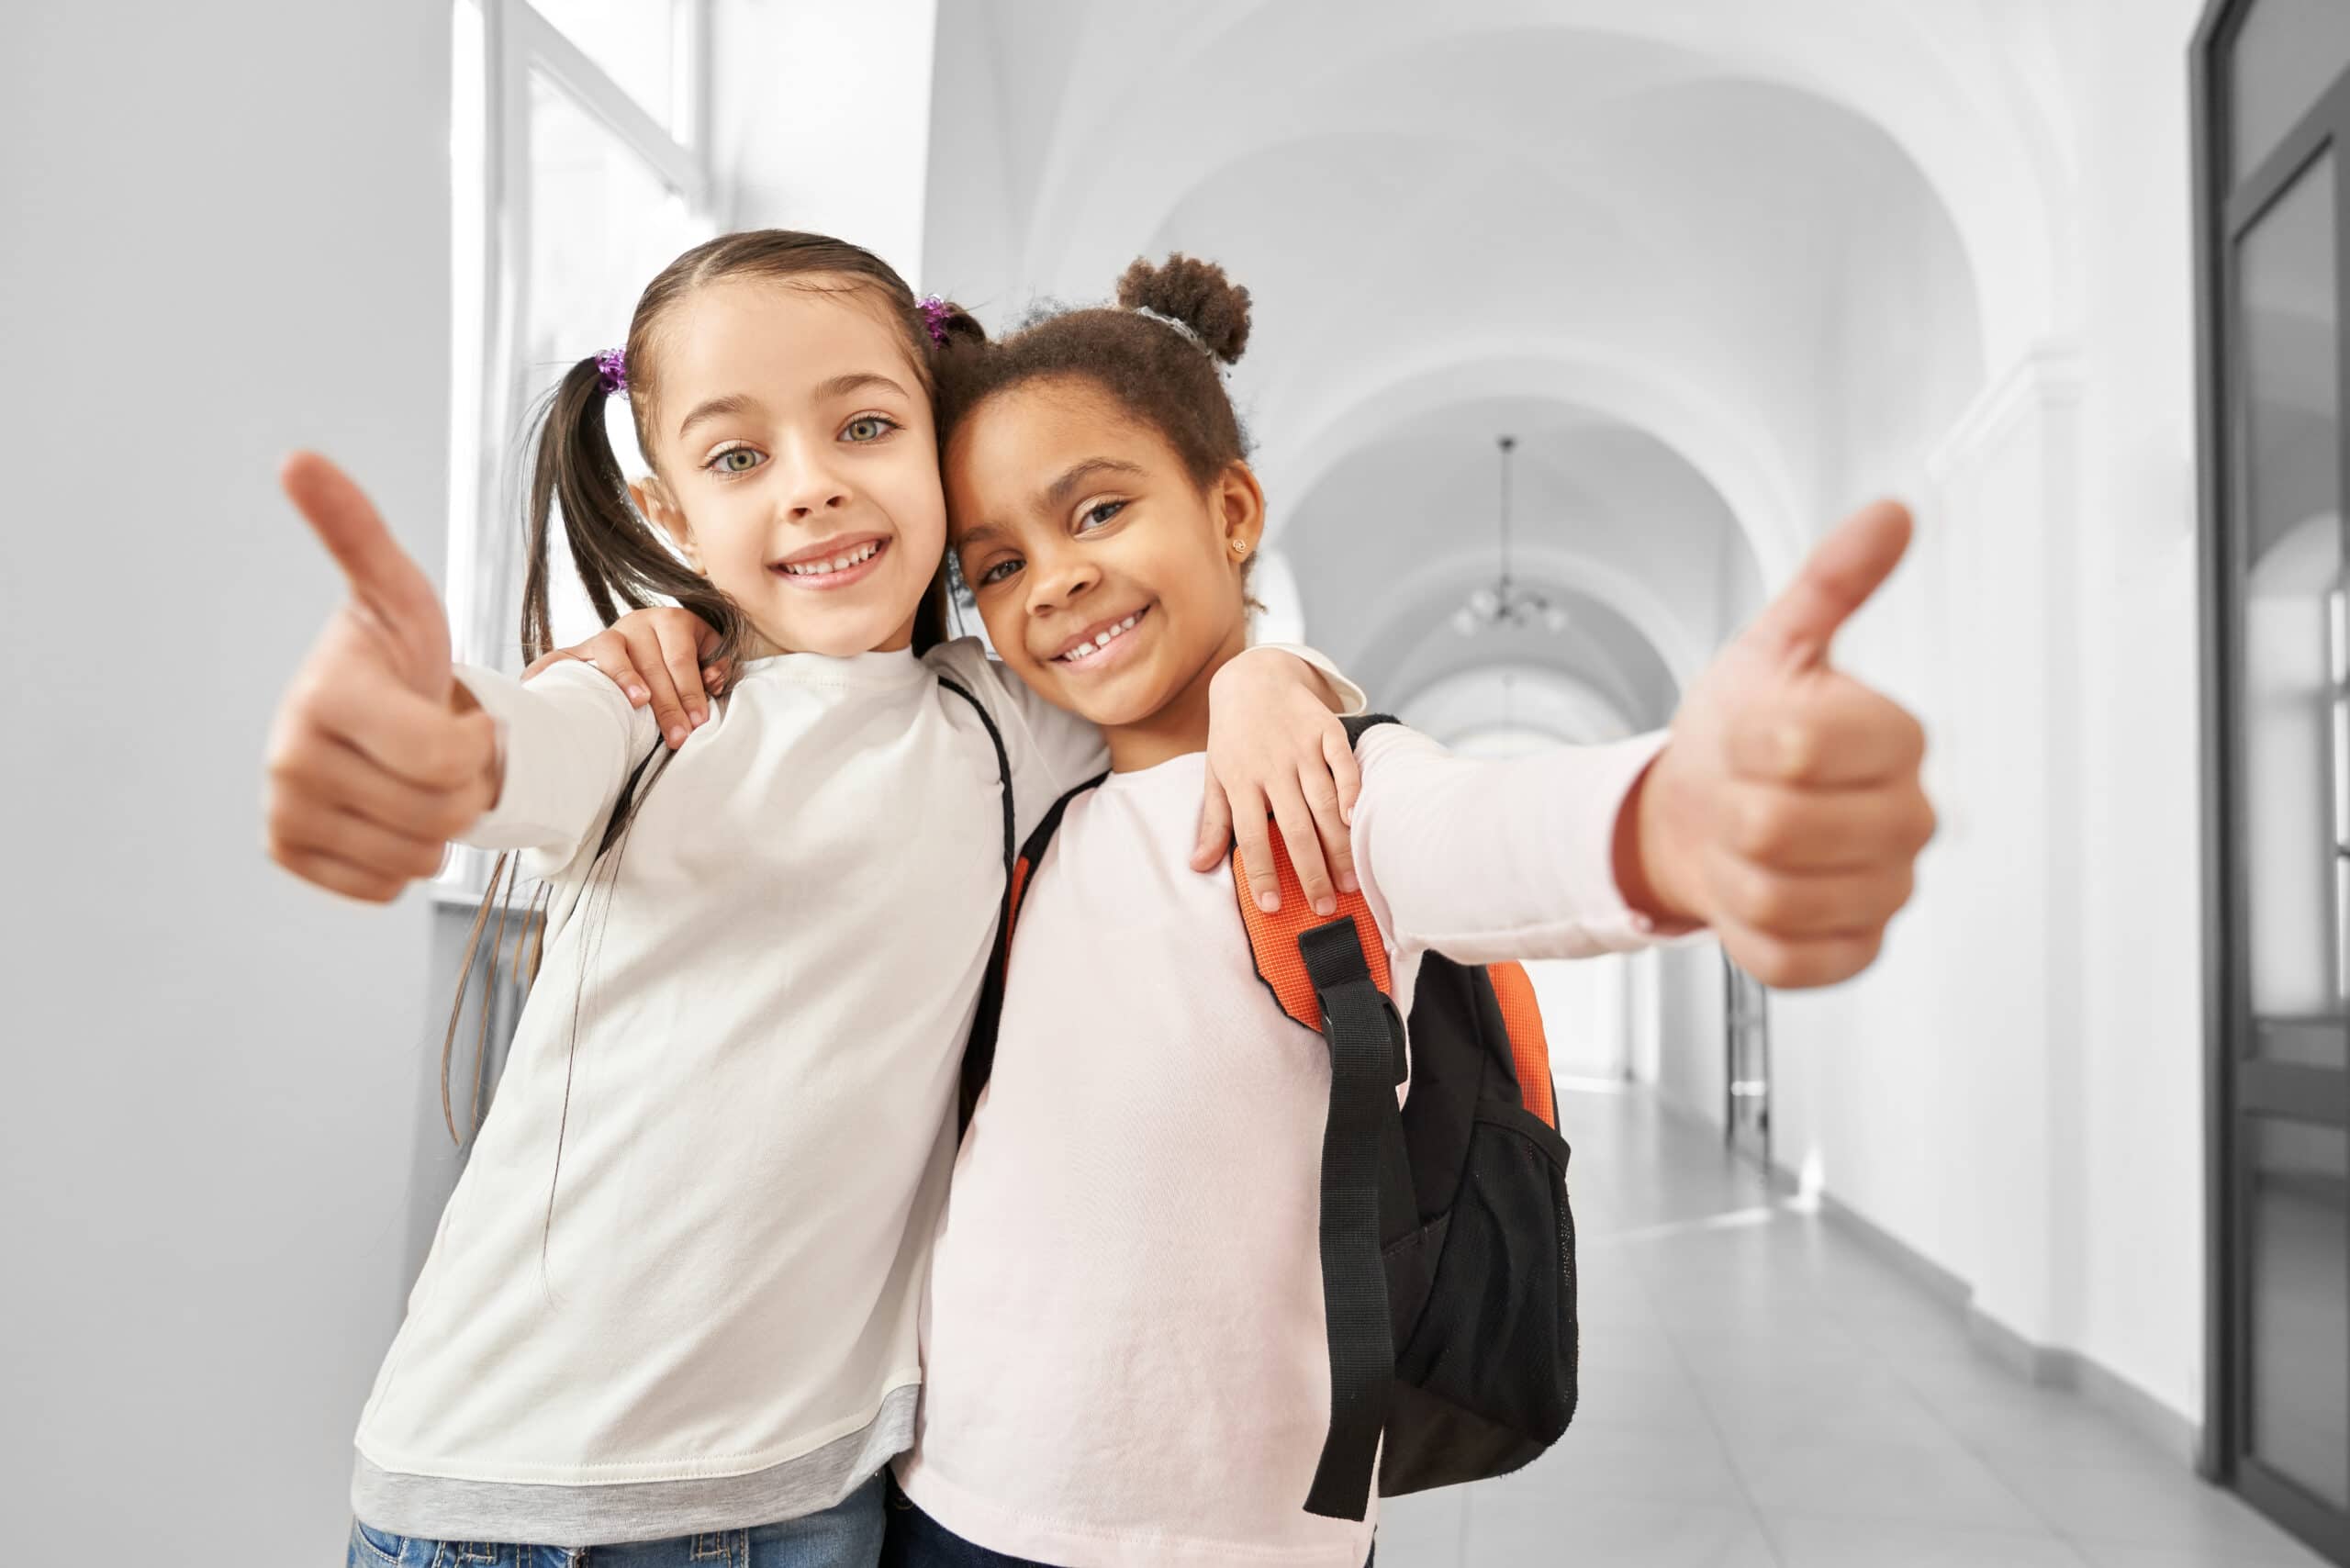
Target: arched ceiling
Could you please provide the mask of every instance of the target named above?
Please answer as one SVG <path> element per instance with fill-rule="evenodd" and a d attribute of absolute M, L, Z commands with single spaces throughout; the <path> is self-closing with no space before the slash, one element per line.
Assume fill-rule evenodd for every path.
<path fill-rule="evenodd" d="M 992 303 L 997 325 L 1024 298 L 1099 299 L 1132 256 L 1180 249 L 1218 259 L 1256 297 L 1256 332 L 1232 386 L 1255 437 L 1279 546 L 1294 569 L 1310 634 L 1360 672 L 1425 684 L 1475 658 L 1515 659 L 1606 693 L 1635 717 L 1691 678 L 1709 650 L 1785 577 L 1852 487 L 1940 434 L 2013 348 L 2045 332 L 2059 306 L 2049 257 L 2064 149 L 2045 129 L 2014 28 L 1990 24 L 1982 0 L 1895 7 L 1863 0 L 1715 0 L 1666 6 L 1632 0 L 1495 0 L 1476 9 L 1405 4 L 1221 3 L 1182 7 L 1099 7 L 1065 0 L 1002 0 L 941 11 L 926 282 Z M 1524 647 L 1464 650 L 1443 622 L 1470 586 L 1494 570 L 1492 435 L 1520 433 L 1523 562 L 1580 604 L 1575 633 Z"/>

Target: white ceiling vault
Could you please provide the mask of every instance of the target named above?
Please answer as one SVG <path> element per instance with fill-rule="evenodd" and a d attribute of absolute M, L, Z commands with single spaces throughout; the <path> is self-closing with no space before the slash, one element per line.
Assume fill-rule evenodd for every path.
<path fill-rule="evenodd" d="M 1234 381 L 1310 635 L 1397 707 L 1453 693 L 1460 730 L 1493 725 L 1494 679 L 1555 683 L 1527 721 L 1586 739 L 1615 722 L 1661 723 L 1706 655 L 1784 579 L 1825 521 L 1909 468 L 1986 381 L 2064 317 L 2057 230 L 2071 154 L 2042 104 L 2053 68 L 2035 6 L 2013 0 L 1494 0 L 1472 9 L 1398 1 L 1105 6 L 1073 0 L 978 0 L 939 6 L 923 278 L 1005 326 L 1035 299 L 1099 300 L 1130 258 L 1178 249 L 1220 260 L 1256 297 L 1256 335 Z M 1495 567 L 1496 433 L 1519 436 L 1515 510 L 1519 573 L 1570 606 L 1571 630 L 1463 639 L 1446 623 L 1464 594 Z"/>

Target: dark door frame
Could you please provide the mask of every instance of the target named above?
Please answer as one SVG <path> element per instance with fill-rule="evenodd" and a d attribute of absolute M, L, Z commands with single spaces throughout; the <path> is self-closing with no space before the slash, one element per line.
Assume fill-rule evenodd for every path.
<path fill-rule="evenodd" d="M 2331 85 L 2261 164 L 2232 176 L 2228 68 L 2236 33 L 2256 0 L 2209 0 L 2190 50 L 2196 301 L 2203 908 L 2203 1026 L 2206 1101 L 2206 1327 L 2204 1417 L 2196 1467 L 2337 1562 L 2350 1564 L 2350 1516 L 2264 1463 L 2249 1450 L 2248 1305 L 2244 1268 L 2248 1230 L 2247 1183 L 2237 1181 L 2239 1114 L 2308 1106 L 2307 1092 L 2332 1086 L 2334 1074 L 2239 1061 L 2239 1047 L 2252 1037 L 2246 937 L 2238 906 L 2240 871 L 2231 826 L 2242 787 L 2235 729 L 2237 553 L 2229 534 L 2227 499 L 2234 484 L 2227 438 L 2236 389 L 2231 371 L 2237 238 L 2329 147 L 2336 151 L 2337 196 L 2349 179 L 2350 75 Z M 2350 307 L 2350 246 L 2336 242 L 2336 297 Z M 2340 410 L 2350 412 L 2350 352 L 2341 355 Z M 2336 200 L 2336 235 L 2350 219 L 2350 206 Z M 2338 316 L 2337 331 L 2350 326 L 2347 308 Z M 2350 498 L 2350 471 L 2340 493 Z"/>

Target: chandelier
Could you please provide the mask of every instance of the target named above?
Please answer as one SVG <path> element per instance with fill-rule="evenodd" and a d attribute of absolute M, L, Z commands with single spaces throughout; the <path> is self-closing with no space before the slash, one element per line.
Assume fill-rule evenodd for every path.
<path fill-rule="evenodd" d="M 1451 619 L 1454 629 L 1465 638 L 1488 630 L 1543 628 L 1554 633 L 1565 630 L 1569 619 L 1566 609 L 1538 590 L 1520 586 L 1513 579 L 1510 562 L 1511 472 L 1516 437 L 1505 434 L 1497 437 L 1500 466 L 1500 505 L 1499 509 L 1500 573 L 1494 584 L 1475 588 Z"/>

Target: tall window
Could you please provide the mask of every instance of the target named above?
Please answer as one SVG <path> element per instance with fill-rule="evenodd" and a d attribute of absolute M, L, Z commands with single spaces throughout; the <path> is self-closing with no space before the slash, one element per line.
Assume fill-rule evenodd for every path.
<path fill-rule="evenodd" d="M 708 158 L 706 0 L 455 0 L 453 104 L 454 369 L 449 587 L 453 635 L 460 660 L 512 669 L 518 664 L 524 440 L 530 412 L 575 361 L 620 343 L 641 289 L 672 257 L 712 232 Z M 592 611 L 567 570 L 555 573 L 557 640 L 574 641 L 597 628 Z M 613 404 L 610 430 L 624 467 L 637 456 L 623 407 Z"/>
<path fill-rule="evenodd" d="M 518 669 L 527 422 L 533 409 L 575 361 L 621 342 L 638 294 L 668 260 L 712 232 L 708 125 L 708 0 L 453 0 L 452 125 L 453 385 L 447 596 L 454 655 L 461 662 Z M 599 624 L 557 543 L 553 610 L 557 643 L 576 642 Z M 453 897 L 478 893 L 487 859 L 466 851 L 453 857 L 439 886 Z M 610 432 L 624 468 L 642 466 L 623 403 L 610 408 Z"/>

